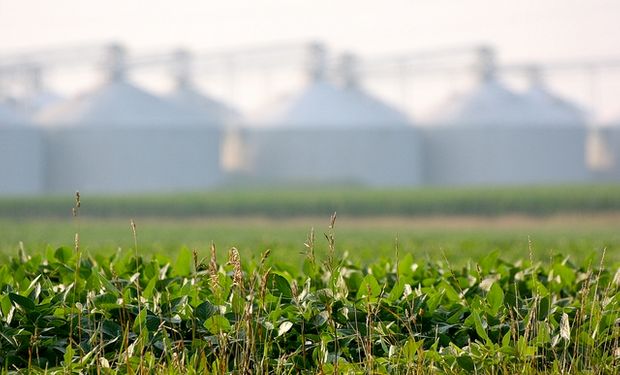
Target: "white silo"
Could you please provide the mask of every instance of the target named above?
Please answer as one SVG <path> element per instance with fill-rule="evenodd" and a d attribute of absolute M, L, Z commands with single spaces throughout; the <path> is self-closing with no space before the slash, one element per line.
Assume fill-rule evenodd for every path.
<path fill-rule="evenodd" d="M 436 113 L 432 115 L 430 121 L 433 125 L 466 126 L 500 126 L 523 125 L 531 113 L 523 108 L 528 104 L 521 96 L 507 87 L 498 79 L 495 52 L 492 48 L 485 47 L 479 49 L 479 59 L 477 67 L 478 83 L 468 92 L 454 96 L 439 107 Z"/>
<path fill-rule="evenodd" d="M 583 107 L 552 92 L 543 79 L 541 68 L 535 65 L 528 68 L 528 72 L 530 83 L 530 87 L 521 95 L 525 102 L 525 110 L 529 111 L 527 118 L 527 125 L 533 125 L 556 126 L 586 126 L 589 120 L 589 113 Z"/>
<path fill-rule="evenodd" d="M 82 127 L 139 126 L 151 127 L 156 126 L 168 126 L 192 124 L 198 121 L 196 114 L 187 112 L 166 101 L 161 98 L 149 93 L 129 82 L 126 76 L 126 65 L 125 50 L 120 46 L 114 45 L 109 48 L 108 60 L 106 61 L 107 79 L 103 84 L 91 91 L 48 108 L 36 116 L 36 122 L 42 125 L 56 127 L 78 126 Z"/>
<path fill-rule="evenodd" d="M 352 56 L 345 56 L 340 67 L 344 85 L 338 86 L 327 80 L 326 52 L 322 46 L 316 44 L 312 49 L 310 69 L 310 83 L 302 92 L 276 107 L 271 114 L 258 121 L 263 126 L 245 129 L 243 136 L 243 166 L 253 177 L 269 181 L 335 183 L 355 183 L 373 186 L 396 186 L 415 185 L 419 183 L 420 153 L 419 135 L 406 115 L 364 91 L 358 84 L 355 61 Z"/>
<path fill-rule="evenodd" d="M 354 56 L 347 54 L 340 59 L 339 74 L 342 80 L 342 85 L 338 86 L 328 80 L 324 58 L 317 56 L 310 72 L 311 80 L 310 84 L 298 94 L 273 108 L 270 114 L 259 121 L 265 125 L 291 127 L 336 128 L 386 126 L 396 126 L 411 125 L 411 120 L 404 113 L 366 92 L 360 87 L 357 71 L 357 62 Z"/>
<path fill-rule="evenodd" d="M 178 50 L 175 54 L 175 69 L 174 73 L 175 77 L 175 89 L 166 95 L 166 99 L 185 111 L 190 113 L 194 112 L 202 121 L 216 125 L 226 124 L 227 125 L 241 120 L 241 113 L 229 105 L 220 100 L 208 96 L 201 92 L 195 85 L 192 79 L 192 56 L 187 50 Z"/>
<path fill-rule="evenodd" d="M 68 192 L 76 190 L 98 193 L 117 193 L 185 190 L 197 190 L 210 187 L 220 181 L 219 154 L 219 129 L 211 124 L 206 124 L 194 113 L 189 113 L 162 99 L 146 92 L 127 81 L 124 49 L 119 46 L 111 46 L 108 64 L 108 81 L 96 90 L 43 111 L 36 119 L 46 128 L 46 139 L 48 144 L 47 167 L 47 189 L 52 193 Z"/>
<path fill-rule="evenodd" d="M 23 124 L 27 122 L 27 118 L 15 110 L 10 106 L 0 101 L 0 126 L 12 125 L 19 124 Z"/>
<path fill-rule="evenodd" d="M 549 119 L 558 120 L 557 108 L 550 106 L 539 98 L 535 100 L 508 90 L 497 78 L 493 50 L 480 49 L 480 84 L 469 94 L 447 104 L 442 114 L 434 119 L 433 126 L 423 128 L 425 147 L 425 180 L 432 185 L 466 185 L 547 184 L 586 181 L 589 177 L 585 159 L 585 146 L 587 131 L 582 122 L 576 126 L 561 126 L 546 123 Z"/>
<path fill-rule="evenodd" d="M 47 108 L 51 107 L 64 101 L 65 99 L 62 95 L 46 87 L 43 81 L 43 68 L 39 65 L 33 65 L 26 68 L 28 73 L 28 81 L 27 94 L 20 99 L 20 110 L 27 115 L 30 119 L 34 119 L 38 113 Z"/>
<path fill-rule="evenodd" d="M 41 133 L 38 129 L 28 125 L 28 120 L 0 102 L 0 195 L 28 195 L 41 193 L 43 186 L 43 173 L 42 169 L 43 153 L 43 144 Z"/>

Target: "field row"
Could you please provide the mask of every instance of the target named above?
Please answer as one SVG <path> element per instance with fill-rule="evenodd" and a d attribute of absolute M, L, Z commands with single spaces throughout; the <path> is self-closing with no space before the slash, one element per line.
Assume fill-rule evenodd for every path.
<path fill-rule="evenodd" d="M 260 215 L 274 217 L 286 217 L 315 215 L 324 216 L 336 211 L 343 214 L 373 216 L 484 215 L 516 214 L 545 215 L 572 212 L 620 212 L 620 185 L 580 185 L 556 187 L 449 188 L 396 190 L 371 190 L 351 187 L 331 189 L 321 188 L 311 189 L 257 188 L 253 190 L 226 190 L 189 194 L 92 197 L 82 192 L 83 214 L 89 216 L 99 216 L 134 217 L 138 216 L 199 217 Z M 30 217 L 65 217 L 70 216 L 74 196 L 70 194 L 64 197 L 0 198 L 0 216 L 9 218 Z"/>
<path fill-rule="evenodd" d="M 618 214 L 568 215 L 538 217 L 521 216 L 481 217 L 415 217 L 411 218 L 393 217 L 359 218 L 338 214 L 337 249 L 341 252 L 348 252 L 354 261 L 369 262 L 378 256 L 391 257 L 399 247 L 401 254 L 409 253 L 417 257 L 434 261 L 446 259 L 457 265 L 465 264 L 469 259 L 483 256 L 494 250 L 501 251 L 502 258 L 510 261 L 529 256 L 530 248 L 534 259 L 545 261 L 558 252 L 578 262 L 593 253 L 600 256 L 602 250 L 606 248 L 609 264 L 620 261 L 620 232 L 617 227 L 620 218 Z M 270 248 L 275 259 L 285 259 L 293 265 L 301 266 L 303 260 L 304 240 L 312 227 L 321 236 L 327 226 L 325 217 L 271 218 L 230 218 L 181 219 L 136 218 L 137 242 L 141 254 L 163 253 L 173 255 L 183 246 L 205 255 L 213 241 L 223 256 L 230 247 L 236 247 L 245 258 L 254 258 Z M 24 218 L 13 220 L 0 218 L 0 260 L 16 253 L 21 244 L 31 254 L 43 253 L 48 246 L 54 249 L 72 243 L 76 232 L 80 235 L 82 247 L 94 254 L 132 248 L 135 244 L 129 218 L 86 218 L 44 219 Z M 317 241 L 316 251 L 320 256 L 327 253 L 326 241 Z"/>

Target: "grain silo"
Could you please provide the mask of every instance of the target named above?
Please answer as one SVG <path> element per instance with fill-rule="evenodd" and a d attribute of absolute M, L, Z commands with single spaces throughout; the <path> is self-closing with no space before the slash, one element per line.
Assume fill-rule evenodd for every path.
<path fill-rule="evenodd" d="M 528 70 L 530 82 L 530 88 L 521 95 L 525 102 L 525 110 L 529 112 L 527 119 L 527 124 L 549 126 L 585 126 L 589 120 L 589 114 L 583 107 L 576 103 L 562 97 L 552 92 L 543 79 L 541 68 L 537 66 L 530 66 Z"/>
<path fill-rule="evenodd" d="M 124 51 L 120 46 L 112 46 L 110 50 L 108 81 L 96 90 L 43 111 L 36 119 L 45 127 L 48 147 L 47 162 L 47 190 L 56 193 L 65 193 L 76 190 L 98 193 L 148 192 L 182 190 L 198 190 L 211 187 L 220 181 L 219 154 L 219 129 L 211 124 L 207 124 L 193 113 L 189 113 L 162 99 L 146 92 L 130 83 L 125 76 L 126 71 Z"/>
<path fill-rule="evenodd" d="M 43 153 L 43 145 L 41 133 L 37 128 L 28 125 L 27 120 L 7 106 L 0 103 L 0 195 L 25 195 L 42 193 L 43 184 L 43 173 L 42 169 Z"/>
<path fill-rule="evenodd" d="M 182 50 L 178 50 L 175 54 L 175 89 L 166 95 L 166 99 L 185 111 L 189 113 L 195 113 L 204 122 L 216 125 L 229 124 L 239 121 L 242 113 L 220 100 L 208 96 L 201 92 L 195 85 L 192 79 L 192 56 L 188 51 Z"/>
<path fill-rule="evenodd" d="M 278 105 L 271 113 L 260 121 L 262 127 L 246 128 L 243 135 L 243 168 L 254 178 L 270 181 L 326 183 L 352 183 L 374 186 L 398 186 L 415 185 L 419 183 L 420 144 L 417 131 L 403 113 L 367 93 L 358 85 L 354 57 L 347 56 L 341 60 L 341 76 L 345 80 L 340 86 L 328 81 L 325 51 L 321 46 L 314 46 L 310 73 L 311 77 L 310 84 L 297 95 Z"/>
<path fill-rule="evenodd" d="M 442 104 L 431 118 L 430 122 L 435 125 L 464 126 L 501 126 L 522 125 L 528 120 L 527 116 L 532 114 L 529 110 L 524 110 L 528 103 L 518 94 L 510 89 L 498 79 L 494 50 L 487 48 L 481 48 L 479 52 L 478 72 L 479 78 L 477 84 L 468 92 L 451 97 L 446 103 Z"/>
<path fill-rule="evenodd" d="M 21 114 L 15 110 L 10 106 L 0 101 L 0 126 L 12 125 L 19 124 L 27 123 L 27 119 Z"/>
<path fill-rule="evenodd" d="M 56 105 L 64 101 L 65 99 L 62 95 L 50 90 L 45 89 L 33 93 L 33 94 L 25 99 L 25 111 L 34 119 L 38 113 L 46 109 Z"/>
<path fill-rule="evenodd" d="M 339 86 L 327 80 L 324 63 L 319 57 L 315 57 L 317 66 L 310 72 L 311 76 L 310 84 L 299 93 L 294 96 L 275 106 L 269 114 L 260 120 L 264 125 L 299 128 L 303 127 L 316 128 L 353 128 L 383 126 L 410 126 L 411 122 L 407 115 L 368 93 L 360 87 L 357 71 L 357 63 L 354 56 L 347 54 L 342 57 L 339 68 L 339 74 L 343 84 Z"/>
<path fill-rule="evenodd" d="M 101 85 L 95 89 L 71 99 L 50 107 L 44 110 L 36 116 L 36 122 L 44 126 L 61 127 L 89 127 L 134 126 L 139 127 L 170 126 L 197 123 L 199 119 L 196 113 L 184 111 L 173 104 L 145 91 L 128 81 L 126 74 L 125 52 L 123 48 L 115 45 L 110 48 L 107 64 L 108 71 L 107 80 Z"/>
<path fill-rule="evenodd" d="M 432 185 L 458 185 L 545 184 L 586 181 L 589 177 L 585 156 L 585 146 L 587 131 L 585 124 L 576 117 L 570 121 L 564 121 L 571 116 L 560 114 L 559 106 L 550 99 L 551 95 L 546 91 L 527 96 L 517 94 L 508 89 L 497 79 L 493 51 L 488 49 L 481 50 L 480 83 L 471 93 L 449 103 L 435 119 L 432 126 L 423 128 L 425 149 L 425 180 Z M 563 124 L 577 126 L 560 126 L 560 119 Z"/>
<path fill-rule="evenodd" d="M 28 71 L 28 92 L 25 96 L 21 98 L 19 107 L 22 112 L 26 114 L 29 118 L 34 119 L 38 113 L 45 109 L 63 102 L 65 99 L 62 95 L 46 87 L 43 81 L 43 71 L 40 65 L 33 65 L 25 69 Z"/>

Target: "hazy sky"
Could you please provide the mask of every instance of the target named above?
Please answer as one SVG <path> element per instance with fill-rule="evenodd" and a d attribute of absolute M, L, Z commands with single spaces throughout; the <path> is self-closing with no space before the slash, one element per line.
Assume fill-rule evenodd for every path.
<path fill-rule="evenodd" d="M 119 39 L 134 47 L 152 47 L 183 44 L 189 47 L 213 47 L 305 38 L 327 39 L 332 47 L 351 49 L 370 54 L 404 49 L 477 42 L 490 42 L 498 45 L 504 59 L 524 59 L 533 57 L 543 59 L 589 56 L 606 56 L 620 53 L 620 1 L 614 0 L 388 0 L 378 1 L 356 0 L 224 0 L 219 1 L 191 0 L 158 1 L 154 0 L 114 0 L 96 1 L 74 0 L 0 0 L 0 49 L 4 51 L 35 46 L 58 45 Z"/>
<path fill-rule="evenodd" d="M 498 47 L 501 62 L 537 61 L 620 56 L 620 0 L 388 0 L 378 1 L 356 0 L 226 0 L 217 1 L 183 0 L 166 1 L 148 0 L 107 0 L 103 1 L 69 0 L 0 0 L 0 54 L 43 46 L 59 46 L 116 40 L 124 41 L 130 48 L 148 50 L 178 46 L 205 49 L 220 47 L 317 38 L 325 41 L 335 50 L 351 50 L 367 56 L 424 48 L 479 43 L 491 43 Z"/>

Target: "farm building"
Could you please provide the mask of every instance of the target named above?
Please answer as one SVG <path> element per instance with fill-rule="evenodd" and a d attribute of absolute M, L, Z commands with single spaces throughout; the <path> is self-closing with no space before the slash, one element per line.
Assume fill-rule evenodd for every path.
<path fill-rule="evenodd" d="M 171 103 L 148 93 L 133 85 L 126 79 L 123 63 L 122 49 L 114 47 L 108 81 L 96 90 L 47 109 L 37 116 L 37 120 L 45 128 L 47 146 L 46 185 L 48 192 L 63 193 L 78 190 L 101 193 L 195 190 L 212 186 L 220 181 L 219 154 L 219 128 L 209 119 L 205 119 L 195 112 L 185 111 Z"/>
<path fill-rule="evenodd" d="M 522 109 L 528 104 L 524 99 L 494 78 L 492 79 L 484 80 L 470 92 L 450 98 L 447 103 L 442 104 L 432 117 L 430 122 L 434 125 L 467 126 L 521 126 L 527 119 L 528 113 Z"/>
<path fill-rule="evenodd" d="M 590 115 L 583 107 L 576 103 L 561 97 L 552 92 L 543 79 L 541 71 L 538 67 L 534 66 L 529 68 L 530 86 L 528 90 L 521 95 L 526 104 L 524 110 L 528 111 L 527 123 L 532 125 L 553 126 L 585 126 L 589 121 Z"/>
<path fill-rule="evenodd" d="M 47 108 L 37 115 L 35 119 L 40 125 L 55 127 L 71 127 L 80 126 L 91 127 L 130 126 L 135 127 L 164 126 L 173 126 L 178 123 L 195 123 L 200 122 L 200 117 L 195 112 L 186 112 L 172 104 L 139 88 L 123 78 L 110 81 L 90 92 Z"/>
<path fill-rule="evenodd" d="M 37 113 L 49 107 L 57 104 L 63 101 L 64 99 L 62 95 L 46 87 L 43 81 L 43 72 L 41 67 L 37 66 L 32 66 L 27 69 L 28 75 L 27 93 L 21 97 L 18 104 L 20 111 L 26 115 L 33 121 Z"/>
<path fill-rule="evenodd" d="M 179 86 L 165 97 L 169 102 L 173 104 L 178 108 L 189 113 L 195 113 L 202 123 L 214 125 L 218 126 L 222 124 L 226 124 L 237 121 L 241 118 L 241 114 L 237 110 L 221 101 L 205 95 L 190 84 L 183 86 Z"/>
<path fill-rule="evenodd" d="M 327 79 L 326 68 L 320 57 L 315 57 L 317 66 L 310 73 L 310 84 L 299 93 L 275 105 L 268 114 L 259 119 L 260 123 L 269 126 L 281 126 L 293 128 L 348 128 L 357 129 L 361 127 L 387 126 L 392 125 L 398 126 L 412 125 L 407 115 L 366 92 L 361 88 L 356 74 L 357 64 L 354 56 L 347 54 L 342 57 L 339 72 L 341 80 L 341 85 L 336 85 Z"/>
<path fill-rule="evenodd" d="M 571 127 L 561 128 L 557 127 L 524 125 L 520 127 L 473 126 L 466 128 L 443 126 L 424 129 L 426 181 L 431 185 L 475 185 L 546 184 L 586 182 L 590 176 L 585 160 L 585 142 L 588 130 L 584 127 Z"/>
<path fill-rule="evenodd" d="M 406 114 L 369 93 L 360 83 L 363 76 L 371 86 L 373 73 L 382 80 L 374 89 L 386 89 L 384 74 L 396 74 L 403 82 L 416 68 L 415 59 L 422 59 L 417 74 L 450 71 L 449 66 L 432 63 L 423 54 L 365 61 L 362 67 L 352 54 L 330 60 L 321 44 L 312 44 L 310 58 L 304 53 L 304 62 L 309 63 L 309 83 L 294 95 L 279 101 L 260 116 L 245 121 L 234 107 L 202 93 L 193 79 L 202 69 L 194 69 L 192 54 L 183 51 L 126 59 L 123 48 L 114 46 L 108 49 L 107 80 L 95 90 L 64 101 L 43 85 L 41 73 L 74 61 L 76 53 L 56 53 L 58 61 L 47 61 L 49 54 L 35 54 L 15 71 L 24 72 L 7 81 L 7 93 L 23 99 L 19 105 L 0 107 L 2 183 L 0 193 L 70 193 L 76 190 L 98 193 L 148 192 L 208 189 L 222 183 L 357 184 L 378 187 L 430 185 L 531 184 L 620 180 L 619 127 L 589 128 L 590 114 L 578 105 L 555 94 L 544 82 L 540 68 L 523 66 L 497 67 L 493 49 L 479 48 L 478 81 L 471 90 L 446 102 L 429 122 L 413 124 Z M 264 74 L 267 83 L 273 79 L 273 70 L 284 69 L 277 85 L 297 83 L 299 71 L 292 75 L 289 68 L 299 69 L 298 57 L 289 52 L 274 54 L 271 48 L 263 59 L 259 49 L 250 49 L 251 60 L 242 63 L 243 52 L 226 51 L 216 54 L 196 54 L 197 63 L 207 71 L 230 74 L 224 85 L 231 85 L 231 99 L 241 108 L 250 108 L 233 84 L 241 77 L 256 81 L 257 74 Z M 162 64 L 174 70 L 174 89 L 162 98 L 133 85 L 126 72 Z M 499 79 L 499 74 L 530 73 L 531 88 L 519 93 Z M 101 45 L 86 64 L 101 63 Z M 234 70 L 244 63 L 251 73 L 235 75 Z M 258 92 L 260 99 L 269 95 L 269 84 Z M 39 127 L 26 127 L 28 114 Z M 213 60 L 222 62 L 224 70 L 213 67 Z M 305 42 L 294 54 L 307 50 Z M 154 87 L 163 82 L 154 76 Z M 468 56 L 475 50 L 466 47 Z"/>
<path fill-rule="evenodd" d="M 42 175 L 43 151 L 44 147 L 40 131 L 29 125 L 26 119 L 7 106 L 0 103 L 0 195 L 17 195 L 42 193 L 43 185 Z"/>
<path fill-rule="evenodd" d="M 175 53 L 175 89 L 166 95 L 166 99 L 187 113 L 195 113 L 200 119 L 201 123 L 210 123 L 213 125 L 229 124 L 238 121 L 241 117 L 241 113 L 229 105 L 221 101 L 201 93 L 192 80 L 191 68 L 192 60 L 191 54 L 184 50 L 180 50 Z"/>
<path fill-rule="evenodd" d="M 48 108 L 56 105 L 63 102 L 65 99 L 63 96 L 51 90 L 43 89 L 35 92 L 30 96 L 24 99 L 24 111 L 35 121 L 37 114 L 44 110 Z"/>
<path fill-rule="evenodd" d="M 356 183 L 373 186 L 397 186 L 416 185 L 420 183 L 420 146 L 418 132 L 411 124 L 407 116 L 364 91 L 351 76 L 340 86 L 329 81 L 325 75 L 324 59 L 319 56 L 311 75 L 311 83 L 297 95 L 277 105 L 269 115 L 258 121 L 263 126 L 244 129 L 242 134 L 243 168 L 252 177 L 271 181 L 337 183 Z M 344 69 L 353 69 L 351 56 L 343 60 Z"/>
<path fill-rule="evenodd" d="M 479 83 L 471 92 L 451 101 L 443 108 L 442 113 L 433 120 L 433 126 L 423 128 L 425 152 L 425 180 L 432 185 L 524 184 L 579 182 L 586 181 L 589 177 L 585 159 L 585 148 L 587 133 L 584 115 L 566 101 L 559 99 L 540 84 L 534 85 L 527 94 L 523 95 L 513 92 L 503 85 L 496 76 L 491 51 L 483 51 Z"/>
<path fill-rule="evenodd" d="M 27 122 L 27 119 L 21 114 L 16 111 L 10 106 L 0 101 L 0 126 L 20 124 Z"/>

